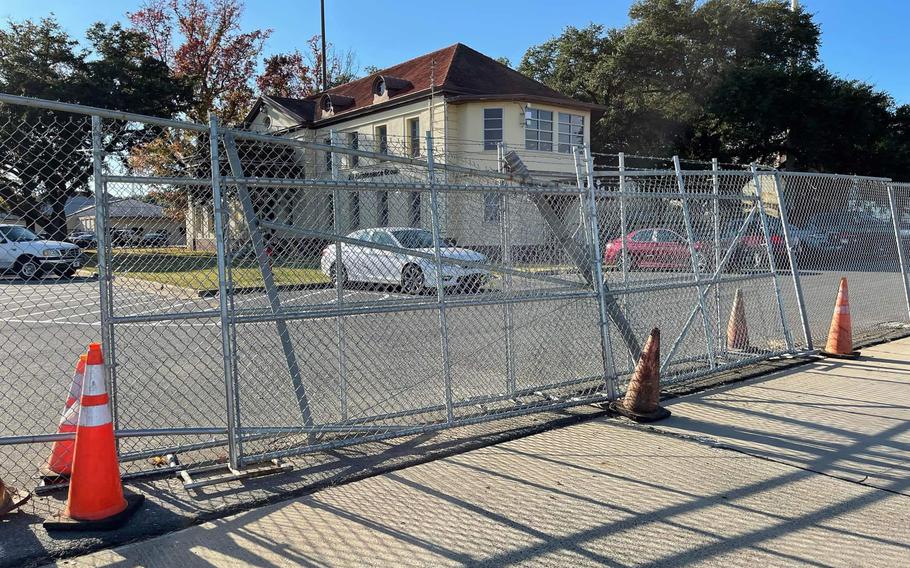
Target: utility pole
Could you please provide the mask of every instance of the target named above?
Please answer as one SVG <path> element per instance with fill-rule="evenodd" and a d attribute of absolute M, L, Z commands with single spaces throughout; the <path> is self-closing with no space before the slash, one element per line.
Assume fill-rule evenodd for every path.
<path fill-rule="evenodd" d="M 325 11 L 325 0 L 320 0 L 321 18 L 321 69 L 322 89 L 323 91 L 327 90 L 327 68 L 326 45 Z"/>
<path fill-rule="evenodd" d="M 798 11 L 800 6 L 799 5 L 799 0 L 791 0 L 791 11 L 794 12 Z"/>

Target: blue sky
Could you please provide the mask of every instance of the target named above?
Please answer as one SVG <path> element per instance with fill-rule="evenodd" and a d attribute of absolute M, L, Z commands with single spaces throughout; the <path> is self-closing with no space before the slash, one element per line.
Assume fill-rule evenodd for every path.
<path fill-rule="evenodd" d="M 506 56 L 517 64 L 527 47 L 555 36 L 567 25 L 583 26 L 592 21 L 611 27 L 626 24 L 629 0 L 564 0 L 560 2 L 537 0 L 460 1 L 439 4 L 418 0 L 327 0 L 327 36 L 337 47 L 354 49 L 361 66 L 385 67 L 420 54 L 460 41 L 493 57 Z M 910 18 L 910 3 L 906 0 L 802 0 L 803 6 L 814 14 L 822 29 L 822 60 L 829 69 L 844 77 L 866 81 L 892 94 L 898 103 L 910 103 L 910 51 L 906 38 L 906 23 Z M 319 32 L 319 0 L 247 0 L 245 27 L 273 28 L 273 34 L 266 49 L 271 52 L 288 51 L 303 45 L 305 39 Z M 123 13 L 138 8 L 139 0 L 46 1 L 38 0 L 0 0 L 0 19 L 38 18 L 52 11 L 71 33 L 80 34 L 93 21 L 112 22 L 123 18 Z"/>

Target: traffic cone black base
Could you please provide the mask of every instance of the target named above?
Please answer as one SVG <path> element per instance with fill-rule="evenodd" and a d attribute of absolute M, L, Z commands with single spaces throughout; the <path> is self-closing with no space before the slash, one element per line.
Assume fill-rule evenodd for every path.
<path fill-rule="evenodd" d="M 858 359 L 861 355 L 861 351 L 853 351 L 849 353 L 844 354 L 838 353 L 831 353 L 823 350 L 819 352 L 826 357 L 831 358 L 841 359 L 854 360 Z"/>
<path fill-rule="evenodd" d="M 64 474 L 59 474 L 51 472 L 46 472 L 37 477 L 40 486 L 50 486 L 67 484 L 69 481 L 69 476 Z"/>
<path fill-rule="evenodd" d="M 77 520 L 58 515 L 44 522 L 43 527 L 48 531 L 65 531 L 69 532 L 80 531 L 105 531 L 118 529 L 128 521 L 142 505 L 145 499 L 144 495 L 124 494 L 127 505 L 124 510 L 109 517 L 97 520 Z"/>
<path fill-rule="evenodd" d="M 608 406 L 609 411 L 615 415 L 620 415 L 639 423 L 648 423 L 658 421 L 668 417 L 672 414 L 668 409 L 658 406 L 655 411 L 648 413 L 641 413 L 630 410 L 623 406 L 621 401 L 611 401 Z"/>

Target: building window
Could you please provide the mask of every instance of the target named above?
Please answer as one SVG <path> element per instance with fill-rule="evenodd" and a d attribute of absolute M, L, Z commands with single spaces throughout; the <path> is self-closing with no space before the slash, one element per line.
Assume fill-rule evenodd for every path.
<path fill-rule="evenodd" d="M 499 222 L 501 218 L 500 197 L 498 193 L 484 193 L 483 198 L 484 211 L 483 214 L 484 222 Z"/>
<path fill-rule="evenodd" d="M 416 157 L 420 155 L 420 133 L 419 118 L 415 118 L 407 120 L 408 144 L 408 149 L 410 157 Z"/>
<path fill-rule="evenodd" d="M 375 128 L 375 139 L 377 147 L 377 151 L 382 154 L 388 154 L 388 143 L 387 126 L 383 125 Z"/>
<path fill-rule="evenodd" d="M 325 151 L 325 170 L 328 174 L 332 172 L 332 166 L 333 152 L 329 151 Z M 324 141 L 326 145 L 332 145 L 332 139 L 327 137 Z"/>
<path fill-rule="evenodd" d="M 566 153 L 571 152 L 573 147 L 584 145 L 584 117 L 581 115 L 577 115 L 566 113 L 559 113 L 558 116 L 559 123 L 558 128 L 558 151 Z"/>
<path fill-rule="evenodd" d="M 484 110 L 484 129 L 483 134 L 484 146 L 484 150 L 493 150 L 497 149 L 498 144 L 503 141 L 503 108 L 488 108 Z"/>
<path fill-rule="evenodd" d="M 348 147 L 353 150 L 359 149 L 359 133 L 355 131 L 347 134 Z M 356 167 L 359 162 L 359 156 L 355 155 L 349 155 L 349 161 L 350 167 Z"/>
<path fill-rule="evenodd" d="M 552 111 L 548 111 L 536 109 L 529 109 L 526 113 L 525 136 L 526 141 L 525 143 L 526 149 L 532 150 L 553 151 L 553 115 Z"/>
<path fill-rule="evenodd" d="M 412 192 L 410 197 L 409 210 L 409 225 L 412 227 L 419 227 L 421 220 L 421 205 L 422 197 L 420 192 Z"/>
<path fill-rule="evenodd" d="M 378 194 L 378 226 L 388 226 L 389 222 L 389 210 L 388 199 L 389 195 L 388 191 L 380 191 Z"/>
<path fill-rule="evenodd" d="M 351 230 L 359 228 L 360 222 L 360 194 L 354 190 L 350 195 L 348 206 L 349 207 L 350 227 Z"/>

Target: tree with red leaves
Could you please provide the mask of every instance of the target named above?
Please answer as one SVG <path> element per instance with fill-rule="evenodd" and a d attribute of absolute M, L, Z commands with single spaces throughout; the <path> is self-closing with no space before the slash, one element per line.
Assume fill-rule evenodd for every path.
<path fill-rule="evenodd" d="M 272 30 L 241 31 L 240 22 L 244 7 L 241 0 L 146 0 L 141 9 L 128 15 L 133 27 L 147 35 L 153 56 L 167 64 L 176 76 L 183 78 L 192 85 L 193 97 L 186 116 L 193 121 L 206 122 L 209 111 L 217 112 L 223 124 L 235 123 L 241 119 L 254 94 L 251 78 L 255 75 L 257 61 Z"/>
<path fill-rule="evenodd" d="M 298 50 L 288 53 L 273 55 L 264 59 L 264 71 L 256 80 L 257 86 L 262 94 L 296 98 L 306 97 L 322 90 L 321 79 L 321 68 L 322 60 L 320 35 L 314 35 L 307 42 L 307 55 Z M 329 88 L 353 80 L 356 76 L 353 52 L 349 51 L 337 53 L 330 43 L 327 47 L 327 75 Z"/>

